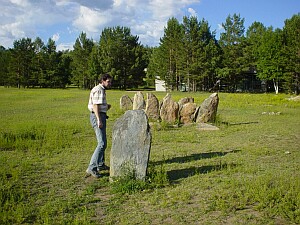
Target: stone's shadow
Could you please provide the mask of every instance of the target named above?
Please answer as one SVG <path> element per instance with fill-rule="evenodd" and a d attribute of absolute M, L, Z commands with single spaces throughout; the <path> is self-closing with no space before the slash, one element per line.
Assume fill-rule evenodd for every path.
<path fill-rule="evenodd" d="M 229 168 L 233 168 L 238 166 L 238 164 L 237 164 L 229 163 L 231 164 L 213 165 L 209 166 L 193 167 L 183 169 L 168 171 L 167 173 L 169 180 L 174 182 L 182 178 L 185 178 L 196 175 L 197 174 L 205 174 L 214 171 L 218 171 L 223 170 Z"/>
<path fill-rule="evenodd" d="M 168 164 L 175 163 L 183 163 L 205 159 L 217 157 L 224 156 L 227 154 L 232 153 L 236 153 L 242 151 L 240 150 L 231 150 L 233 151 L 223 152 L 212 152 L 206 153 L 192 154 L 188 156 L 178 157 L 177 157 L 170 159 L 160 161 L 152 162 L 150 163 L 153 165 L 158 165 L 166 163 Z"/>
<path fill-rule="evenodd" d="M 220 123 L 223 124 L 224 124 L 228 126 L 238 125 L 253 124 L 257 124 L 260 122 L 256 121 L 242 122 L 231 123 L 229 122 L 224 121 Z"/>

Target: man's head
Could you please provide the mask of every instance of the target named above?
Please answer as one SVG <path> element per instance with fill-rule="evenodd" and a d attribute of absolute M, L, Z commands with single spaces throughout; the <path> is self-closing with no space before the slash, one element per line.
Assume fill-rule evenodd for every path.
<path fill-rule="evenodd" d="M 111 86 L 112 78 L 109 74 L 104 74 L 100 77 L 99 83 L 100 83 L 104 86 L 102 87 L 109 88 Z"/>

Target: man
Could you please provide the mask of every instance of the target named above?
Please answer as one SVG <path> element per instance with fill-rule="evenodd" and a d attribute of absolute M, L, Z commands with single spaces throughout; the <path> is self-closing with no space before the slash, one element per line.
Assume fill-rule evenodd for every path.
<path fill-rule="evenodd" d="M 90 93 L 89 103 L 88 104 L 88 108 L 90 112 L 90 120 L 91 124 L 94 129 L 96 135 L 97 141 L 97 146 L 92 156 L 88 167 L 86 171 L 88 175 L 91 175 L 96 178 L 100 177 L 99 170 L 106 170 L 110 168 L 105 165 L 105 150 L 107 145 L 106 132 L 106 121 L 107 117 L 106 112 L 110 109 L 111 105 L 106 103 L 106 89 L 111 86 L 112 78 L 109 74 L 105 74 L 101 76 L 101 77 L 98 85 L 93 88 Z"/>

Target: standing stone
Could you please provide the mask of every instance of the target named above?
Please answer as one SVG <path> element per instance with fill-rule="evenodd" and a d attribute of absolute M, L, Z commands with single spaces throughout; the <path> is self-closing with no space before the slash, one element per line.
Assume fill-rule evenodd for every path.
<path fill-rule="evenodd" d="M 177 102 L 173 101 L 170 94 L 168 93 L 163 99 L 163 100 L 160 111 L 160 116 L 163 122 L 164 121 L 170 123 L 175 123 L 178 118 L 178 116 L 179 106 Z"/>
<path fill-rule="evenodd" d="M 142 93 L 143 92 L 138 91 L 134 96 L 133 105 L 133 110 L 138 110 L 145 109 L 145 104 L 144 97 Z"/>
<path fill-rule="evenodd" d="M 133 175 L 138 179 L 145 180 L 146 174 L 149 159 L 151 144 L 151 135 L 147 116 L 143 110 L 128 110 L 115 123 L 113 127 L 112 141 L 112 145 L 110 159 L 110 177 L 113 182 L 114 177 L 118 177 L 122 176 Z"/>
<path fill-rule="evenodd" d="M 159 118 L 159 102 L 157 98 L 154 94 L 150 93 L 147 93 L 146 106 L 146 107 L 145 111 L 149 119 L 150 118 L 156 120 L 160 119 Z"/>
<path fill-rule="evenodd" d="M 132 99 L 127 95 L 123 95 L 120 99 L 120 109 L 124 110 L 124 111 L 132 109 L 133 105 Z"/>
<path fill-rule="evenodd" d="M 184 124 L 188 124 L 192 123 L 194 119 L 194 115 L 196 110 L 196 104 L 194 103 L 189 102 L 185 104 L 184 104 L 181 109 L 179 115 L 180 113 L 180 122 Z"/>
<path fill-rule="evenodd" d="M 179 108 L 182 108 L 183 105 L 187 103 L 194 103 L 194 98 L 190 97 L 186 97 L 181 99 L 180 99 L 178 103 L 179 104 Z"/>
<path fill-rule="evenodd" d="M 208 97 L 210 98 L 205 99 L 201 105 L 202 106 L 198 107 L 195 113 L 196 123 L 203 123 L 210 122 L 214 122 L 216 118 L 218 105 L 219 101 L 219 98 L 217 93 L 213 93 L 213 94 Z"/>

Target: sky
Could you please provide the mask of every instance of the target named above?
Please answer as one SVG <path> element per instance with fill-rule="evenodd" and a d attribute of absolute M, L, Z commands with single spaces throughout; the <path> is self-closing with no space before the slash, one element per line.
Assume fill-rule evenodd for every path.
<path fill-rule="evenodd" d="M 160 38 L 163 36 L 167 21 L 172 17 L 176 17 L 181 24 L 183 16 L 197 16 L 199 20 L 205 19 L 208 23 L 212 31 L 216 31 L 217 40 L 222 30 L 222 23 L 225 23 L 227 17 L 235 13 L 240 15 L 240 17 L 245 19 L 244 25 L 246 30 L 255 21 L 263 23 L 266 27 L 283 28 L 285 19 L 289 19 L 294 15 L 300 13 L 300 0 L 0 0 L 0 46 L 7 48 L 13 48 L 13 42 L 22 38 L 31 38 L 33 42 L 36 37 L 40 37 L 46 45 L 49 38 L 55 41 L 58 50 L 72 49 L 76 39 L 78 38 L 81 32 L 86 33 L 87 37 L 95 41 L 99 41 L 102 30 L 107 27 L 113 27 L 118 26 L 129 27 L 132 35 L 137 35 L 141 44 L 151 46 L 158 46 Z"/>

